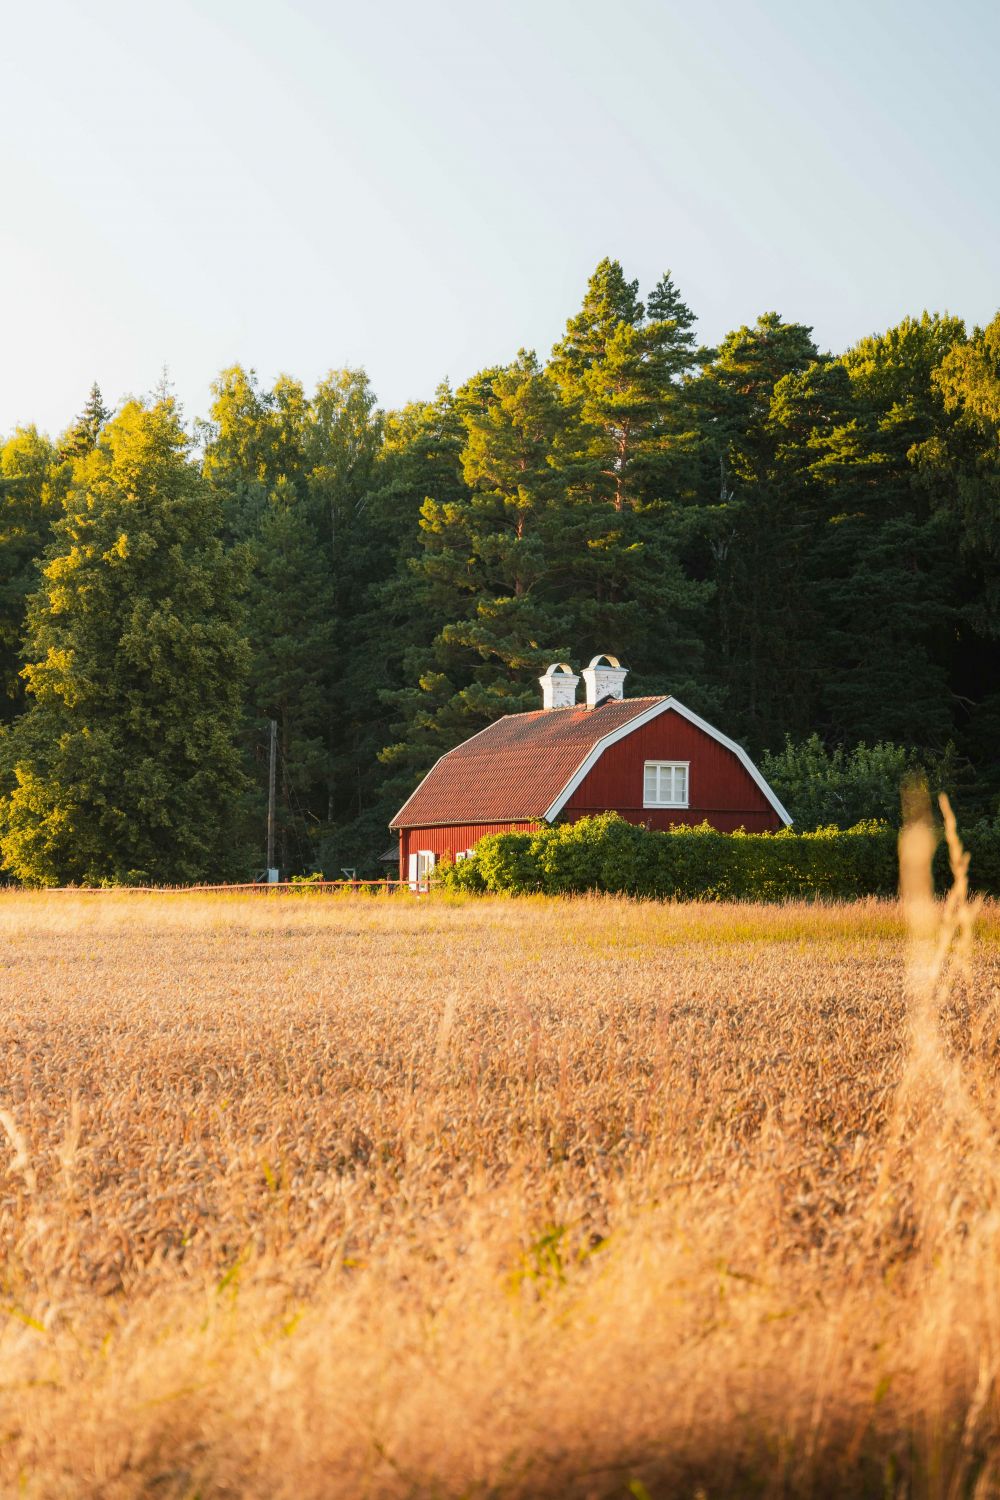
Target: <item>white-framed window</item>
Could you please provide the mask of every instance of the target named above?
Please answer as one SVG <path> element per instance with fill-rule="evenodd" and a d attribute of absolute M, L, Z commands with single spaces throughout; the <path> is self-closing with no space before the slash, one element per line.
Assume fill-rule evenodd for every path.
<path fill-rule="evenodd" d="M 689 761 L 646 761 L 644 767 L 643 806 L 647 808 L 664 807 L 687 807 L 689 803 Z"/>
<path fill-rule="evenodd" d="M 431 851 L 417 851 L 409 855 L 409 867 L 408 876 L 411 889 L 421 891 L 428 889 L 430 875 L 433 871 L 436 861 L 436 855 Z"/>

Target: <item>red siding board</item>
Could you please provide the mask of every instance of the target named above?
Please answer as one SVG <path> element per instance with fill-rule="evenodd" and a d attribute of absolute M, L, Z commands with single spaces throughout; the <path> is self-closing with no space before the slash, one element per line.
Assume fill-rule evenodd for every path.
<path fill-rule="evenodd" d="M 431 851 L 439 859 L 446 854 L 453 860 L 458 853 L 474 847 L 478 840 L 489 834 L 509 832 L 532 829 L 540 825 L 536 822 L 496 822 L 490 823 L 446 826 L 436 826 L 428 828 L 404 828 L 400 830 L 400 881 L 409 879 L 408 861 L 410 853 L 420 851 Z"/>
<path fill-rule="evenodd" d="M 697 824 L 707 819 L 712 826 L 728 832 L 743 826 L 748 831 L 778 830 L 783 823 L 751 776 L 733 752 L 677 713 L 666 711 L 608 748 L 567 801 L 562 814 L 570 821 L 612 808 L 630 821 L 664 829 L 672 823 Z M 644 762 L 648 760 L 689 760 L 689 809 L 646 809 L 642 807 Z"/>

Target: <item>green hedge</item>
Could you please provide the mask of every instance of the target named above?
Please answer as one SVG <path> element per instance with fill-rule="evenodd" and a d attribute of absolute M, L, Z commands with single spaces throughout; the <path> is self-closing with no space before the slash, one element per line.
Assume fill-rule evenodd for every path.
<path fill-rule="evenodd" d="M 649 831 L 610 813 L 529 833 L 496 834 L 483 838 L 470 858 L 441 870 L 445 888 L 470 892 L 518 894 L 535 892 L 563 894 L 593 891 L 670 899 L 777 901 L 804 898 L 848 899 L 866 895 L 894 896 L 898 885 L 897 832 L 885 823 L 867 822 L 848 830 L 830 828 L 802 834 L 787 829 L 775 834 L 721 833 L 707 826 L 673 828 L 669 832 Z M 972 855 L 970 875 L 975 888 L 1000 895 L 1000 825 L 983 822 L 970 831 L 967 843 Z M 941 846 L 934 866 L 939 885 L 948 884 L 947 853 Z"/>

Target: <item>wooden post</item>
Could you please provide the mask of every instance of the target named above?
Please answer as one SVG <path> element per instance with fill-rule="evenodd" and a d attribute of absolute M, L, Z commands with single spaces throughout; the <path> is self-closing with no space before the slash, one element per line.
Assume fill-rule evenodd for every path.
<path fill-rule="evenodd" d="M 275 836 L 276 763 L 277 757 L 277 721 L 271 718 L 270 726 L 269 769 L 267 825 L 267 881 L 274 884 L 278 878 L 278 871 L 274 868 Z"/>

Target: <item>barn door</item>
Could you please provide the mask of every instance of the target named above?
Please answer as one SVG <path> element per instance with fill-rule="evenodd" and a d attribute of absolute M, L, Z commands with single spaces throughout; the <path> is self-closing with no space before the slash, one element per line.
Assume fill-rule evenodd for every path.
<path fill-rule="evenodd" d="M 416 891 L 418 884 L 418 857 L 416 853 L 410 853 L 408 863 L 408 880 L 410 889 Z"/>

